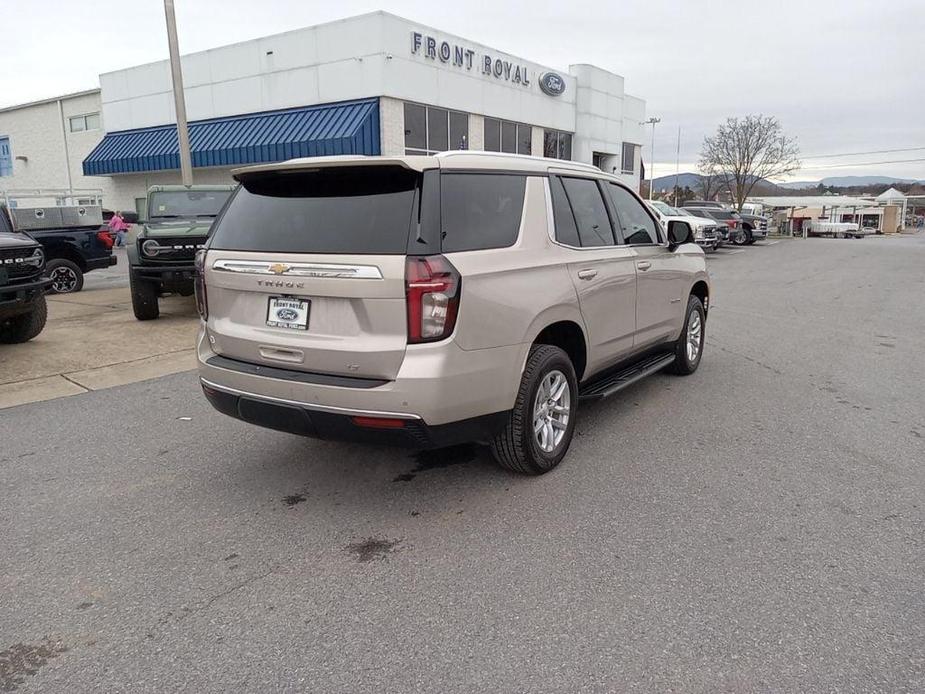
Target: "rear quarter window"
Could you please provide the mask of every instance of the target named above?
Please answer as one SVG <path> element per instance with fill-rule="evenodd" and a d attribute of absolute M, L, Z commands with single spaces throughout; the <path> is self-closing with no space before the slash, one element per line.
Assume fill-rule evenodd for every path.
<path fill-rule="evenodd" d="M 444 253 L 508 247 L 516 242 L 521 223 L 524 201 L 526 177 L 522 175 L 467 173 L 446 173 L 441 176 L 441 213 L 443 234 L 442 249 Z"/>
<path fill-rule="evenodd" d="M 386 166 L 320 168 L 314 170 L 263 172 L 242 177 L 242 184 L 222 215 L 213 234 L 210 247 L 218 249 L 270 252 L 367 254 L 403 254 L 407 251 L 412 220 L 416 220 L 420 174 L 402 167 Z"/>

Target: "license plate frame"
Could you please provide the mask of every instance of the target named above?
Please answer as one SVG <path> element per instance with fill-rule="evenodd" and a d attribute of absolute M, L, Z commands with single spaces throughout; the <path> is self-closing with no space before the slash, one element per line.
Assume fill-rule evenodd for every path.
<path fill-rule="evenodd" d="M 299 298 L 288 296 L 277 295 L 268 297 L 266 326 L 292 330 L 308 330 L 311 308 L 311 299 Z M 291 313 L 281 313 L 287 311 Z"/>

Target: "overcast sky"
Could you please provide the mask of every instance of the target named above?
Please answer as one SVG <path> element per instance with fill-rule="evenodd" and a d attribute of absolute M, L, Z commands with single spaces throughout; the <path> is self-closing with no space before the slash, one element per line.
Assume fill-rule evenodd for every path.
<path fill-rule="evenodd" d="M 649 0 L 482 1 L 366 0 L 176 0 L 181 52 L 186 53 L 381 9 L 546 65 L 564 69 L 571 63 L 591 63 L 625 76 L 626 91 L 647 100 L 647 113 L 663 119 L 656 132 L 656 176 L 674 172 L 677 134 L 681 127 L 681 170 L 692 169 L 703 139 L 727 116 L 760 113 L 778 117 L 788 134 L 798 138 L 805 166 L 794 178 L 802 180 L 838 175 L 873 174 L 925 179 L 925 161 L 855 166 L 836 165 L 925 158 L 925 0 L 715 0 L 708 2 Z M 3 78 L 0 105 L 8 105 L 98 86 L 99 73 L 168 57 L 162 0 L 35 0 L 31 2 L 4 2 Z M 913 151 L 858 156 L 851 153 L 917 148 Z M 822 155 L 853 154 L 834 159 Z"/>

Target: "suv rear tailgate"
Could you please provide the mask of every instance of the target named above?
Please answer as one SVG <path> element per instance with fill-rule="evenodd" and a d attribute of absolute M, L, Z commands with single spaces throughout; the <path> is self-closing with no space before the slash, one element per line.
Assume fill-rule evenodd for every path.
<path fill-rule="evenodd" d="M 206 255 L 205 274 L 210 315 L 207 325 L 214 350 L 223 356 L 248 362 L 305 371 L 371 378 L 395 379 L 404 357 L 407 339 L 404 278 L 405 258 L 399 255 L 272 254 L 212 249 Z M 307 302 L 307 329 L 268 326 L 271 298 L 288 298 Z"/>

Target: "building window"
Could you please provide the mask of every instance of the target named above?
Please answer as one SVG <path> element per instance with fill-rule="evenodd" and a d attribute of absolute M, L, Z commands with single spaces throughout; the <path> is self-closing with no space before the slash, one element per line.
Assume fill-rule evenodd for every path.
<path fill-rule="evenodd" d="M 100 129 L 100 116 L 99 112 L 71 117 L 69 119 L 70 132 L 79 132 L 91 130 L 96 130 Z"/>
<path fill-rule="evenodd" d="M 532 126 L 530 125 L 488 118 L 484 119 L 484 151 L 493 151 L 531 155 L 532 151 Z"/>
<path fill-rule="evenodd" d="M 553 130 L 544 130 L 544 156 L 550 158 L 556 158 L 564 160 L 571 160 L 572 156 L 572 137 L 571 133 Z"/>
<path fill-rule="evenodd" d="M 639 146 L 632 143 L 628 143 L 624 142 L 622 148 L 622 174 L 631 174 L 635 173 L 635 165 L 636 151 Z"/>
<path fill-rule="evenodd" d="M 404 103 L 405 154 L 431 155 L 441 151 L 468 149 L 468 114 L 409 103 Z"/>
<path fill-rule="evenodd" d="M 0 137 L 0 177 L 13 175 L 13 160 L 8 137 Z"/>

